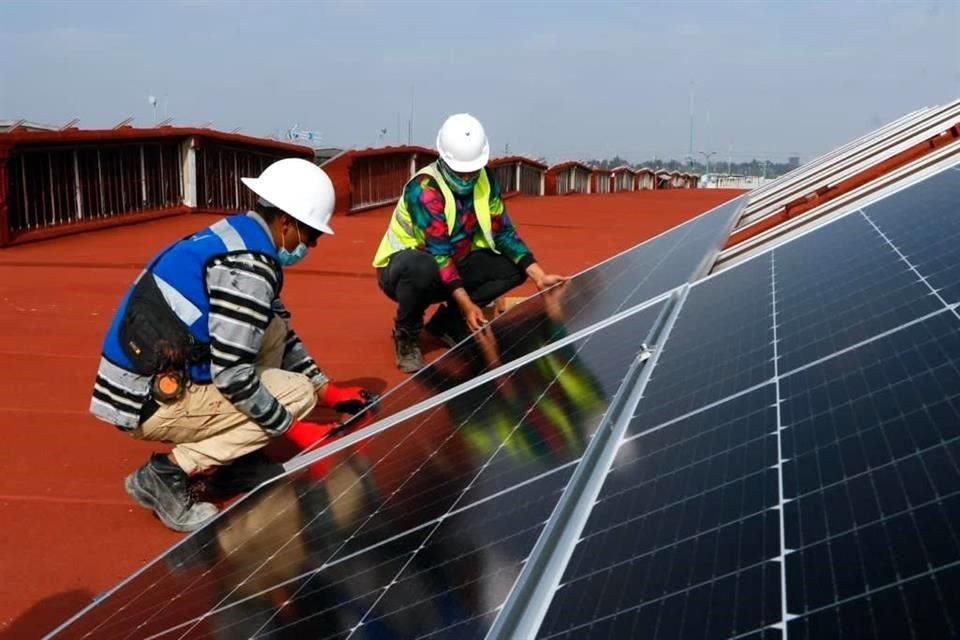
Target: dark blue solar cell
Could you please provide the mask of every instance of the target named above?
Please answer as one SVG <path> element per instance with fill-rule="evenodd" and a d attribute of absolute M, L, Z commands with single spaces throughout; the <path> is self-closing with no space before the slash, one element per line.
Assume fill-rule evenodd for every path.
<path fill-rule="evenodd" d="M 957 460 L 957 435 L 952 431 L 960 416 L 947 401 L 960 395 L 960 388 L 941 398 L 939 412 L 933 418 L 921 388 L 960 366 L 960 322 L 947 310 L 781 379 L 782 416 L 791 416 L 782 433 L 784 448 L 785 536 L 792 551 L 786 563 L 788 611 L 803 618 L 790 624 L 790 635 L 805 637 L 895 637 L 894 629 L 919 637 L 939 637 L 951 622 L 941 614 L 928 617 L 925 604 L 946 579 L 945 589 L 960 589 L 954 573 L 936 582 L 928 574 L 955 565 L 960 555 L 960 489 Z M 857 406 L 858 421 L 843 423 L 835 420 L 838 407 Z M 817 394 L 821 401 L 811 401 L 814 386 L 828 392 Z M 894 608 L 878 611 L 879 600 Z M 891 599 L 895 590 L 904 595 L 903 600 Z M 889 618 L 904 617 L 888 627 Z M 846 391 L 842 394 L 829 394 L 833 388 Z"/>
<path fill-rule="evenodd" d="M 784 373 L 944 307 L 867 220 L 858 213 L 853 213 L 773 250 L 776 284 L 776 301 L 778 328 L 779 372 Z"/>
<path fill-rule="evenodd" d="M 745 636 L 740 636 L 740 640 L 781 640 L 783 637 L 783 632 L 777 628 L 768 628 L 757 632 L 749 634 Z"/>
<path fill-rule="evenodd" d="M 822 608 L 791 621 L 788 626 L 789 638 L 829 639 L 866 638 L 898 639 L 910 637 L 923 638 L 940 638 L 955 637 L 960 629 L 959 599 L 955 587 L 960 581 L 960 568 L 953 567 L 903 582 L 896 586 L 878 590 L 868 595 Z"/>
<path fill-rule="evenodd" d="M 774 368 L 771 268 L 770 256 L 764 255 L 710 279 L 692 288 L 666 341 L 656 346 L 661 352 L 630 427 L 630 434 L 637 434 L 696 409 L 772 379 Z"/>
<path fill-rule="evenodd" d="M 421 637 L 433 634 L 447 635 L 455 629 L 458 637 L 484 637 L 495 617 L 495 610 L 506 598 L 515 579 L 547 521 L 572 470 L 558 472 L 559 481 L 545 483 L 543 479 L 522 486 L 509 493 L 482 503 L 439 524 L 414 557 L 413 561 L 388 582 L 382 598 L 368 614 L 354 638 L 382 638 L 384 633 L 405 637 Z"/>
<path fill-rule="evenodd" d="M 960 172 L 953 168 L 948 168 L 935 175 L 885 198 L 865 208 L 864 214 L 879 227 L 882 232 L 931 285 L 950 303 L 960 302 Z"/>
<path fill-rule="evenodd" d="M 777 491 L 776 407 L 773 385 L 768 385 L 623 443 L 614 468 L 610 471 L 541 628 L 541 638 L 585 627 L 606 616 L 621 616 L 625 610 L 650 608 L 652 602 L 659 602 L 657 627 L 650 637 L 710 637 L 709 626 L 719 624 L 709 612 L 721 602 L 737 603 L 722 617 L 728 620 L 720 633 L 740 634 L 761 629 L 780 616 L 779 564 L 769 562 L 780 551 Z M 685 625 L 687 619 L 708 619 L 709 625 Z M 597 593 L 604 594 L 599 601 L 592 600 Z"/>

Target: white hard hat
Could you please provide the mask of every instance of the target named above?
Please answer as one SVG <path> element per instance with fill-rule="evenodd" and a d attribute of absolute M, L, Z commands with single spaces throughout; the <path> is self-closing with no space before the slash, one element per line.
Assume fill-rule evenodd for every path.
<path fill-rule="evenodd" d="M 489 156 L 489 143 L 482 124 L 474 117 L 464 113 L 449 116 L 438 132 L 436 145 L 441 159 L 454 171 L 467 173 L 479 170 L 486 166 Z"/>
<path fill-rule="evenodd" d="M 333 235 L 333 231 L 328 224 L 335 206 L 335 191 L 329 176 L 318 166 L 312 162 L 301 158 L 285 158 L 272 163 L 256 178 L 242 177 L 241 181 L 270 205 L 283 211 L 304 224 L 323 233 Z"/>

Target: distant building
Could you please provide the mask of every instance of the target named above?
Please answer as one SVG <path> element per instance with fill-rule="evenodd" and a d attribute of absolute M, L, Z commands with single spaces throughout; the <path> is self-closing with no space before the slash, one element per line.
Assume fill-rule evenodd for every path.
<path fill-rule="evenodd" d="M 800 160 L 799 156 L 792 156 L 788 158 L 788 166 L 791 170 L 800 166 Z"/>
<path fill-rule="evenodd" d="M 332 158 L 344 152 L 346 150 L 336 147 L 314 148 L 314 156 L 315 162 L 319 165 L 321 165 Z"/>
<path fill-rule="evenodd" d="M 5 133 L 9 132 L 15 128 L 20 131 L 27 132 L 50 131 L 57 131 L 57 127 L 24 120 L 0 120 L 0 133 Z"/>

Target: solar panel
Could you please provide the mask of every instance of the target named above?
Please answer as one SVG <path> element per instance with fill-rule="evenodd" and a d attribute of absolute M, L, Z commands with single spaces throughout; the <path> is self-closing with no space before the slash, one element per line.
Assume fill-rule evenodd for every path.
<path fill-rule="evenodd" d="M 799 617 L 791 621 L 787 632 L 804 637 L 955 637 L 960 631 L 956 569 L 960 564 L 960 420 L 959 386 L 946 387 L 960 381 L 960 321 L 948 310 L 781 380 L 784 447 L 785 542 L 791 551 L 786 563 L 788 611 Z"/>
<path fill-rule="evenodd" d="M 618 388 L 665 304 L 650 304 L 613 323 L 494 378 L 317 463 L 258 489 L 200 532 L 110 594 L 63 631 L 64 636 L 208 637 L 215 634 L 287 632 L 317 634 L 317 623 L 332 637 L 360 626 L 360 637 L 384 626 L 400 634 L 438 632 L 463 625 L 490 625 L 490 614 L 500 605 Z"/>
<path fill-rule="evenodd" d="M 616 633 L 605 637 L 660 637 L 708 638 L 731 637 L 758 630 L 781 619 L 779 566 L 769 561 L 779 554 L 779 520 L 773 508 L 778 505 L 775 391 L 771 384 L 623 443 L 543 624 L 538 637 L 599 637 L 590 626 L 607 619 Z"/>
<path fill-rule="evenodd" d="M 960 389 L 960 321 L 955 302 L 942 296 L 930 279 L 955 267 L 947 241 L 935 257 L 914 247 L 922 265 L 911 262 L 896 240 L 920 226 L 927 238 L 950 238 L 954 224 L 948 213 L 949 195 L 960 188 L 960 173 L 950 169 L 897 193 L 896 200 L 883 200 L 692 286 L 652 368 L 637 408 L 548 606 L 537 637 L 642 637 L 659 638 L 770 637 L 952 637 L 960 633 Z"/>
<path fill-rule="evenodd" d="M 821 231 L 800 238 L 773 251 L 777 276 L 778 307 L 781 369 L 791 370 L 900 325 L 914 318 L 944 308 L 929 287 L 924 284 L 864 215 L 856 213 L 838 220 Z"/>
<path fill-rule="evenodd" d="M 379 404 L 380 418 L 392 415 L 435 397 L 480 374 L 546 347 L 565 337 L 590 330 L 599 323 L 608 322 L 619 314 L 688 281 L 704 266 L 705 256 L 722 242 L 744 200 L 742 195 L 574 276 L 562 290 L 532 297 L 518 304 L 490 324 L 499 344 L 499 359 L 493 367 L 487 364 L 476 341 L 467 340 L 445 354 L 434 363 L 384 395 Z"/>
<path fill-rule="evenodd" d="M 499 598 L 504 598 L 513 577 L 556 501 L 572 469 L 568 467 L 515 488 L 509 495 L 462 508 L 443 518 L 427 521 L 419 528 L 398 532 L 389 541 L 330 560 L 323 566 L 311 566 L 312 561 L 327 550 L 317 551 L 309 542 L 300 554 L 293 554 L 301 571 L 281 582 L 272 571 L 266 580 L 239 585 L 228 578 L 210 586 L 211 594 L 192 592 L 192 607 L 167 612 L 151 621 L 151 627 L 137 630 L 136 637 L 176 638 L 265 637 L 332 638 L 353 636 L 421 637 L 432 633 L 467 632 L 478 635 Z M 106 626 L 107 636 L 117 632 Z M 289 564 L 279 572 L 290 572 Z"/>
<path fill-rule="evenodd" d="M 691 291 L 666 341 L 662 341 L 660 358 L 650 377 L 638 410 L 640 415 L 631 429 L 642 429 L 657 425 L 695 409 L 768 380 L 773 376 L 771 268 L 769 257 L 761 257 L 702 282 Z"/>
<path fill-rule="evenodd" d="M 960 301 L 960 221 L 957 215 L 960 191 L 956 169 L 939 173 L 913 187 L 896 193 L 868 207 L 864 213 L 868 220 L 877 227 L 904 256 L 950 304 Z M 916 219 L 922 215 L 922 224 Z"/>
<path fill-rule="evenodd" d="M 926 141 L 955 126 L 960 118 L 960 100 L 949 104 L 929 109 L 886 125 L 846 147 L 843 151 L 839 149 L 826 157 L 809 162 L 790 174 L 784 176 L 750 194 L 749 203 L 745 206 L 742 220 L 737 223 L 740 228 L 770 214 L 790 201 L 838 183 L 856 174 L 878 165 L 917 144 Z"/>

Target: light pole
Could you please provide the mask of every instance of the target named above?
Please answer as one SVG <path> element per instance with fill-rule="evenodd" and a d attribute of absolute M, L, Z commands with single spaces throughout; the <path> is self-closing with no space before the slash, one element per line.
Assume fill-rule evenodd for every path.
<path fill-rule="evenodd" d="M 693 155 L 694 120 L 694 85 L 692 80 L 690 83 L 689 125 L 689 138 L 688 142 L 689 146 L 688 151 L 688 171 L 692 171 Z"/>
<path fill-rule="evenodd" d="M 718 152 L 714 151 L 706 152 L 701 150 L 699 153 L 705 157 L 706 168 L 705 169 L 705 174 L 710 174 L 710 158 Z"/>

